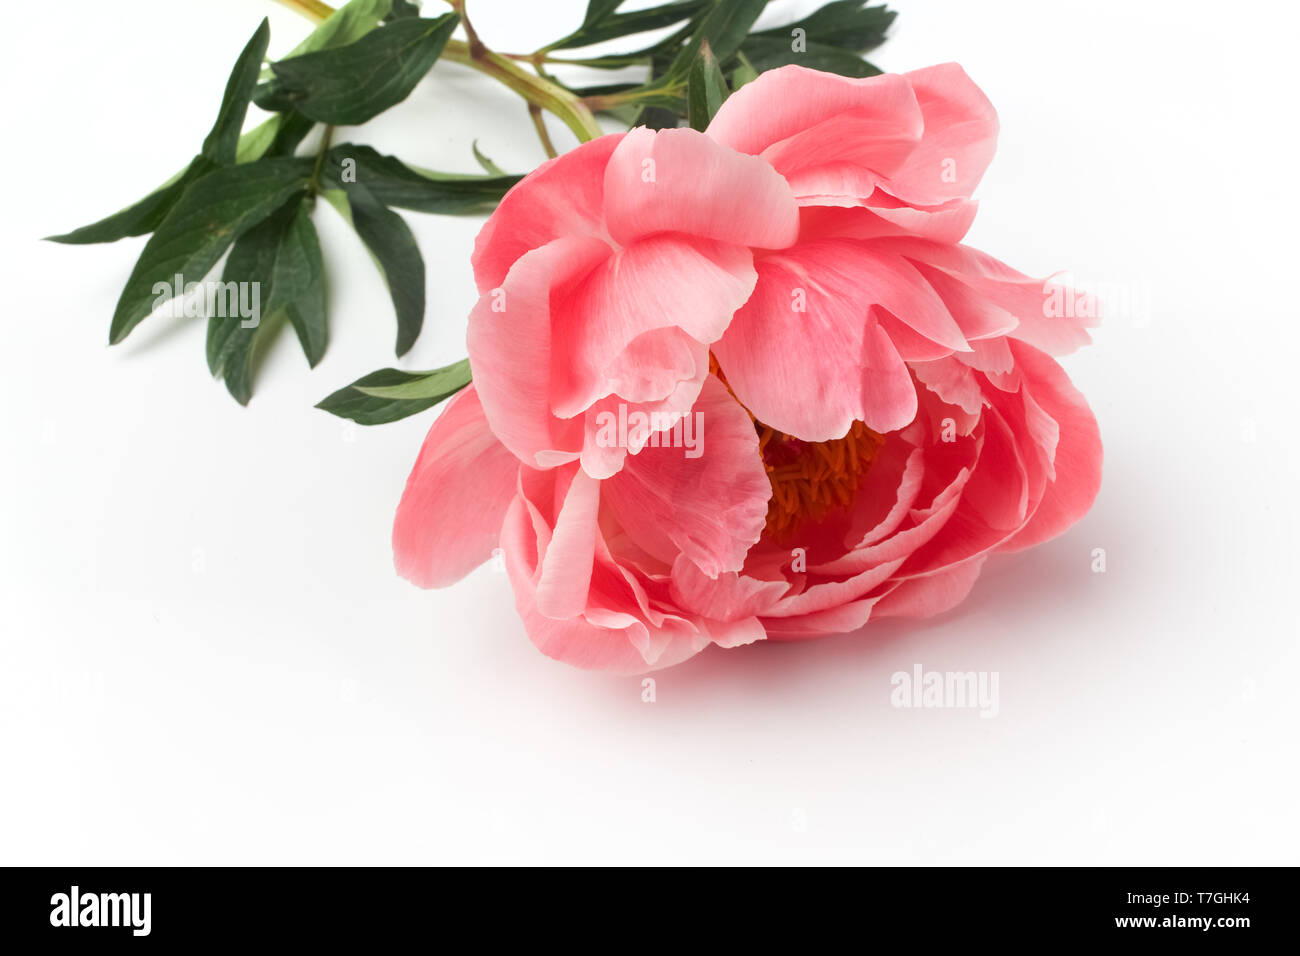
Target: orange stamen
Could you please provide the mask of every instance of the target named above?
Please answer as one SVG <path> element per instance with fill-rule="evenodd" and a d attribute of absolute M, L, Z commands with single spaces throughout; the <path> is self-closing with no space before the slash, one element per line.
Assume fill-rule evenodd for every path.
<path fill-rule="evenodd" d="M 848 506 L 885 440 L 861 421 L 854 421 L 843 437 L 823 442 L 805 442 L 779 432 L 754 418 L 759 450 L 772 488 L 765 533 L 776 541 L 788 541 L 805 521 L 820 522 L 834 509 Z M 710 352 L 710 371 L 726 386 L 727 380 Z"/>

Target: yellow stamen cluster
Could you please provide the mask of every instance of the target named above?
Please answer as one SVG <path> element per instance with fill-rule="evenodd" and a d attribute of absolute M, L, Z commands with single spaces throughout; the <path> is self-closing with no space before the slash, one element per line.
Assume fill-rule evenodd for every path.
<path fill-rule="evenodd" d="M 759 449 L 772 490 L 766 522 L 766 534 L 775 541 L 788 541 L 804 520 L 821 521 L 835 508 L 848 506 L 885 439 L 860 421 L 854 421 L 845 436 L 822 442 L 806 442 L 781 433 L 759 421 L 750 413 L 759 437 Z M 730 389 L 716 359 L 710 354 L 710 371 Z"/>
<path fill-rule="evenodd" d="M 845 437 L 822 442 L 804 442 L 782 434 L 756 421 L 759 437 L 759 445 L 773 493 L 769 505 L 766 528 L 768 534 L 775 540 L 788 540 L 803 520 L 820 521 L 836 507 L 848 507 L 870 465 L 884 442 L 884 438 L 860 421 L 854 421 Z"/>

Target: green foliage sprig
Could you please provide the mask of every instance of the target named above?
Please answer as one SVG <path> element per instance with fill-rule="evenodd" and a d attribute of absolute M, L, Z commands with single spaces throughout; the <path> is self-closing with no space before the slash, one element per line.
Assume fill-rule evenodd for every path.
<path fill-rule="evenodd" d="M 164 303 L 189 292 L 226 257 L 217 297 L 255 288 L 258 314 L 251 322 L 240 308 L 208 308 L 207 366 L 241 405 L 252 397 L 254 355 L 287 324 L 293 330 L 311 367 L 321 360 L 329 339 L 322 254 L 311 213 L 322 197 L 347 218 L 386 280 L 397 319 L 396 354 L 400 357 L 414 345 L 424 321 L 426 267 L 408 224 L 394 209 L 453 215 L 488 213 L 521 176 L 507 174 L 474 149 L 483 175 L 446 174 L 419 169 L 362 144 L 333 144 L 334 127 L 360 125 L 403 102 L 440 59 L 465 64 L 520 94 L 548 156 L 556 152 L 540 116 L 549 111 L 584 142 L 602 134 L 596 115 L 655 128 L 682 125 L 703 129 L 729 93 L 766 70 L 792 63 L 851 76 L 879 73 L 859 55 L 882 43 L 895 12 L 857 0 L 833 0 L 801 21 L 754 32 L 753 27 L 769 0 L 675 0 L 645 9 L 619 12 L 624 0 L 590 0 L 578 28 L 528 54 L 501 54 L 484 45 L 466 14 L 465 0 L 446 0 L 451 11 L 427 18 L 411 0 L 351 0 L 336 10 L 317 0 L 280 0 L 318 23 L 313 32 L 285 58 L 266 64 L 270 27 L 264 19 L 235 61 L 212 128 L 194 158 L 169 182 L 126 209 L 50 240 L 71 244 L 103 243 L 131 236 L 150 235 L 121 293 L 110 324 L 110 343 L 118 344 Z M 422 372 L 383 368 L 328 396 L 318 407 L 366 425 L 392 421 L 434 406 L 470 382 L 470 366 L 465 362 Z M 603 69 L 645 68 L 641 82 L 578 87 L 552 73 L 572 67 Z M 583 56 L 572 51 L 665 28 L 670 32 L 652 44 L 624 53 Z M 261 124 L 243 132 L 250 103 L 273 114 Z M 315 149 L 299 156 L 302 145 L 319 128 Z"/>

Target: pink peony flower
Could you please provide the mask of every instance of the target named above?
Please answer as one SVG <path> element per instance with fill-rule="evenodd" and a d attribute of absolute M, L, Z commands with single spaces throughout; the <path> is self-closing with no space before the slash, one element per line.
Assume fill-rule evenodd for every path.
<path fill-rule="evenodd" d="M 1100 483 L 1101 439 L 1088 406 L 1052 358 L 1087 341 L 1087 317 L 1056 314 L 1064 292 L 960 244 L 975 211 L 970 195 L 992 156 L 997 120 L 986 98 L 955 64 L 904 74 L 853 80 L 791 66 L 766 73 L 728 99 L 705 134 L 686 129 L 604 136 L 542 166 L 510 192 L 479 235 L 473 261 L 481 298 L 470 318 L 468 342 L 474 382 L 450 402 L 429 433 L 398 508 L 393 542 L 399 572 L 423 587 L 449 585 L 501 548 L 525 629 L 543 653 L 579 666 L 635 673 L 680 662 L 704 648 L 853 631 L 873 617 L 936 615 L 964 599 L 989 554 L 1029 547 L 1063 532 L 1089 508 Z"/>

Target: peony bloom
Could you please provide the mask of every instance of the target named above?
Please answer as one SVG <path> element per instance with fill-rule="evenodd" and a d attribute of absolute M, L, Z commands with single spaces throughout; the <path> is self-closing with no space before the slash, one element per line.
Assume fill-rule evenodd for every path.
<path fill-rule="evenodd" d="M 939 614 L 965 598 L 989 553 L 1024 549 L 1061 533 L 1089 508 L 1100 483 L 1101 445 L 1093 414 L 1052 357 L 1088 341 L 1085 318 L 1057 314 L 1063 291 L 960 244 L 975 212 L 970 195 L 993 154 L 997 117 L 959 66 L 947 65 L 907 74 L 853 80 L 790 66 L 763 75 L 728 99 L 706 132 L 640 129 L 600 138 L 542 166 L 509 193 L 481 232 L 473 258 L 481 299 L 471 316 L 468 343 L 474 380 L 433 423 L 398 509 L 393 538 L 398 571 L 422 587 L 448 585 L 501 549 L 527 632 L 543 653 L 579 666 L 633 673 L 681 662 L 710 644 L 730 647 L 763 639 L 798 639 L 858 629 L 874 616 Z"/>

